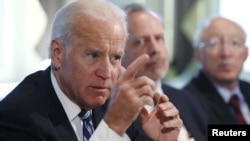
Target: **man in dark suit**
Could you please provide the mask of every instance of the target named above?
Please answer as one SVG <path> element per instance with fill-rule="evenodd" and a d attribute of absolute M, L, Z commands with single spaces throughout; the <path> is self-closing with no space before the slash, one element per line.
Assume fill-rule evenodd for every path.
<path fill-rule="evenodd" d="M 204 21 L 197 29 L 196 33 L 194 37 L 194 50 L 195 58 L 200 64 L 201 68 L 197 76 L 194 77 L 183 89 L 188 90 L 197 95 L 204 105 L 211 119 L 210 124 L 250 124 L 250 84 L 247 82 L 238 79 L 242 69 L 245 61 L 248 55 L 248 50 L 246 46 L 245 47 L 246 34 L 240 25 L 230 20 L 223 17 L 213 17 Z M 233 95 L 237 96 L 239 100 L 239 106 L 241 108 L 235 111 L 234 107 L 230 104 L 230 100 Z M 239 117 L 239 120 L 236 119 Z"/>
<path fill-rule="evenodd" d="M 197 141 L 205 141 L 207 132 L 207 124 L 206 113 L 204 113 L 202 108 L 198 100 L 195 96 L 190 93 L 169 86 L 162 81 L 166 74 L 168 70 L 169 65 L 168 54 L 167 49 L 165 44 L 163 23 L 160 17 L 156 13 L 145 6 L 137 3 L 133 3 L 125 6 L 125 12 L 127 13 L 127 17 L 129 36 L 128 40 L 126 44 L 124 57 L 122 59 L 122 65 L 127 67 L 139 56 L 143 54 L 148 54 L 150 58 L 149 62 L 139 71 L 137 77 L 146 76 L 154 80 L 157 85 L 156 92 L 167 95 L 169 98 L 178 109 L 181 117 L 184 123 L 179 139 L 185 141 L 191 141 L 194 139 Z M 152 107 L 147 106 L 149 113 Z"/>
<path fill-rule="evenodd" d="M 33 73 L 28 76 L 11 92 L 0 102 L 0 141 L 12 141 L 16 140 L 27 141 L 84 141 L 88 140 L 93 141 L 130 141 L 129 136 L 125 133 L 128 128 L 139 115 L 144 122 L 140 123 L 147 136 L 156 141 L 176 141 L 178 135 L 182 124 L 178 111 L 174 105 L 169 101 L 167 96 L 161 98 L 154 111 L 149 115 L 142 112 L 145 104 L 153 105 L 153 96 L 155 85 L 153 81 L 146 77 L 134 78 L 137 72 L 150 58 L 146 55 L 142 55 L 130 65 L 126 71 L 121 65 L 121 61 L 127 36 L 126 19 L 126 14 L 119 8 L 108 1 L 104 0 L 80 0 L 71 3 L 59 10 L 56 15 L 53 24 L 50 45 L 50 49 L 51 65 L 46 70 Z M 106 103 L 108 98 L 110 103 Z M 105 110 L 105 106 L 105 102 L 107 106 Z"/>

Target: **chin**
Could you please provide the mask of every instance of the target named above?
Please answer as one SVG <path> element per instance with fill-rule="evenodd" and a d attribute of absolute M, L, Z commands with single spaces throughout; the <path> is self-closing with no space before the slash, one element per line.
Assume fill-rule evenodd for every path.
<path fill-rule="evenodd" d="M 155 78 L 157 80 L 164 78 L 165 74 L 165 72 L 161 71 L 157 71 L 153 73 L 152 74 L 153 78 Z"/>
<path fill-rule="evenodd" d="M 155 81 L 161 80 L 163 78 L 162 75 L 152 75 L 148 77 Z"/>
<path fill-rule="evenodd" d="M 94 101 L 96 103 L 99 105 L 103 105 L 107 100 L 107 97 L 99 96 L 95 98 Z"/>

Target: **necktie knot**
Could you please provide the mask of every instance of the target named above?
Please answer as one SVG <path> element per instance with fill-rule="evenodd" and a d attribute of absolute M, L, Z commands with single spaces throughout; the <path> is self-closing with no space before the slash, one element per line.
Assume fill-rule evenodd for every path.
<path fill-rule="evenodd" d="M 91 120 L 91 111 L 82 110 L 79 114 L 79 117 L 83 120 Z"/>
<path fill-rule="evenodd" d="M 232 95 L 229 101 L 229 103 L 235 110 L 235 108 L 239 108 L 239 99 L 237 95 Z"/>

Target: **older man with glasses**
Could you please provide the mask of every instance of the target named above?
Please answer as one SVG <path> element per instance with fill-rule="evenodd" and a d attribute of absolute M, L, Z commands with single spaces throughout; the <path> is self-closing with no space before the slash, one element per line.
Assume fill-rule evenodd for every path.
<path fill-rule="evenodd" d="M 239 76 L 243 68 L 243 65 L 248 55 L 248 49 L 245 44 L 246 38 L 246 33 L 240 25 L 233 21 L 224 17 L 214 17 L 205 21 L 198 27 L 194 37 L 194 52 L 195 58 L 201 66 L 199 73 L 183 88 L 190 91 L 198 96 L 204 105 L 204 108 L 210 116 L 211 124 L 250 124 L 250 83 L 240 80 Z"/>

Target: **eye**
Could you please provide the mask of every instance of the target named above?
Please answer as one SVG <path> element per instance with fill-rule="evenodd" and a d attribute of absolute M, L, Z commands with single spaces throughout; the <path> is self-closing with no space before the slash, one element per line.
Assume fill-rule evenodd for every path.
<path fill-rule="evenodd" d="M 87 54 L 91 59 L 95 59 L 98 58 L 99 55 L 98 52 L 94 52 L 92 51 Z"/>
<path fill-rule="evenodd" d="M 142 39 L 138 39 L 134 41 L 134 43 L 136 46 L 140 46 L 144 44 L 144 39 L 140 38 Z"/>
<path fill-rule="evenodd" d="M 242 42 L 236 39 L 231 40 L 229 41 L 229 45 L 231 45 L 233 47 L 241 47 L 242 46 Z"/>
<path fill-rule="evenodd" d="M 97 58 L 98 57 L 98 53 L 92 53 L 90 54 L 92 58 Z"/>
<path fill-rule="evenodd" d="M 121 56 L 119 55 L 115 55 L 114 57 L 113 55 L 112 62 L 120 62 L 121 58 Z"/>
<path fill-rule="evenodd" d="M 115 56 L 114 57 L 115 60 L 120 60 L 121 58 L 121 56 L 117 56 L 119 55 Z"/>
<path fill-rule="evenodd" d="M 211 39 L 210 41 L 209 39 L 208 46 L 211 47 L 216 47 L 218 44 L 218 40 L 216 39 Z"/>
<path fill-rule="evenodd" d="M 158 36 L 155 37 L 155 38 L 157 42 L 164 42 L 164 36 L 160 35 Z"/>

